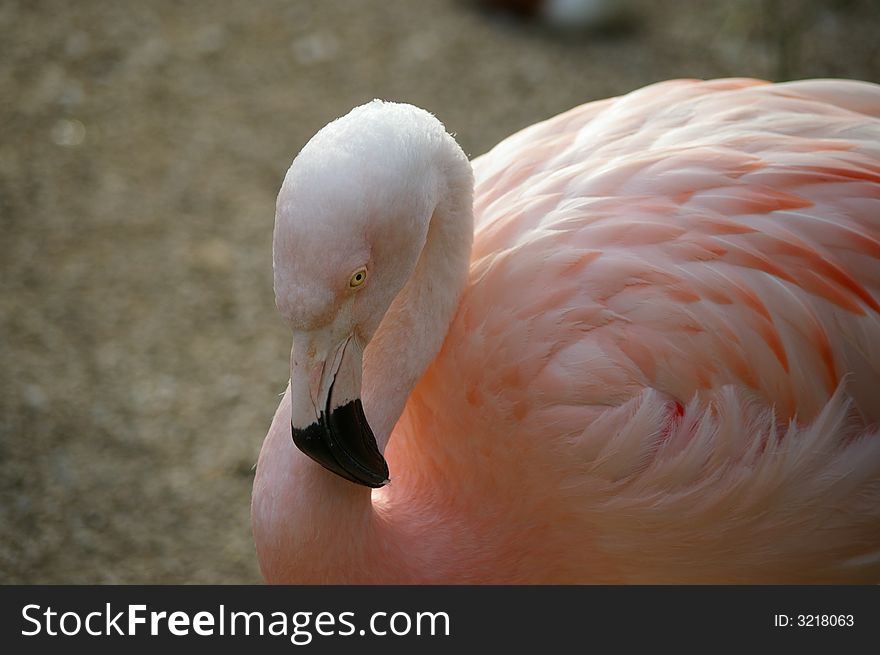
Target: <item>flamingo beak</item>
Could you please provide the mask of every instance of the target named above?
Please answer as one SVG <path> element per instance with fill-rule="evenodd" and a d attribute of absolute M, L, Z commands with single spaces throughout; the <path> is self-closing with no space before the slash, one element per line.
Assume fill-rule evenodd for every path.
<path fill-rule="evenodd" d="M 328 470 L 354 483 L 373 488 L 381 487 L 389 482 L 389 470 L 364 413 L 360 397 L 362 362 L 362 350 L 350 334 L 330 348 L 321 348 L 322 335 L 315 332 L 295 336 L 291 362 L 291 431 L 294 444 L 305 454 Z"/>

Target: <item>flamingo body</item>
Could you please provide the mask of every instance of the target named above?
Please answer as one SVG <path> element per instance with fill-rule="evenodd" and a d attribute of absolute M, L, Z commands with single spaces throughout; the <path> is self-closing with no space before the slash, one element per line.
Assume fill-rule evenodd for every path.
<path fill-rule="evenodd" d="M 880 173 L 880 87 L 865 83 L 825 79 L 776 85 L 734 78 L 707 82 L 683 80 L 655 84 L 628 95 L 585 105 L 516 133 L 474 162 L 474 237 L 469 274 L 441 349 L 410 394 L 386 451 L 393 483 L 371 493 L 369 507 L 350 511 L 365 538 L 360 546 L 332 544 L 340 536 L 311 526 L 316 555 L 307 561 L 299 532 L 322 520 L 313 507 L 293 526 L 284 513 L 303 501 L 295 482 L 288 399 L 282 401 L 261 453 L 254 497 L 254 529 L 263 572 L 274 582 L 876 582 L 880 576 Z M 341 490 L 336 507 L 353 505 Z"/>

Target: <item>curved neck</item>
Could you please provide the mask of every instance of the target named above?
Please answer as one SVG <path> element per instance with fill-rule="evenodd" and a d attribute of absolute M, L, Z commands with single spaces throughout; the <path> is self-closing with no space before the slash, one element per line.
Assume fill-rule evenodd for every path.
<path fill-rule="evenodd" d="M 260 563 L 267 580 L 277 582 L 345 582 L 418 581 L 430 567 L 432 545 L 413 533 L 408 517 L 397 513 L 413 511 L 410 502 L 382 505 L 386 489 L 374 491 L 353 484 L 318 466 L 290 442 L 290 388 L 278 409 L 260 455 L 254 489 L 252 519 Z M 413 273 L 393 301 L 364 352 L 362 396 L 365 414 L 383 451 L 415 385 L 440 350 L 467 280 L 473 234 L 473 175 L 469 160 L 448 134 L 441 153 L 439 201 L 430 218 L 426 239 Z M 395 474 L 392 463 L 392 486 Z"/>
<path fill-rule="evenodd" d="M 365 413 L 383 453 L 396 422 L 402 413 L 411 391 L 441 348 L 467 280 L 473 235 L 473 176 L 470 163 L 455 141 L 447 135 L 441 174 L 444 186 L 439 191 L 439 201 L 430 219 L 425 243 L 412 275 L 392 303 L 364 352 L 362 395 Z"/>

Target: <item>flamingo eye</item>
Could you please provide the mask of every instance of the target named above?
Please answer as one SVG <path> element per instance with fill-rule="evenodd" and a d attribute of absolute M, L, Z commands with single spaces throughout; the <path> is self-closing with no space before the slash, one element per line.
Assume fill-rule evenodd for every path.
<path fill-rule="evenodd" d="M 349 286 L 352 288 L 358 288 L 362 286 L 365 282 L 367 278 L 367 271 L 366 267 L 361 267 L 352 273 L 349 282 Z"/>

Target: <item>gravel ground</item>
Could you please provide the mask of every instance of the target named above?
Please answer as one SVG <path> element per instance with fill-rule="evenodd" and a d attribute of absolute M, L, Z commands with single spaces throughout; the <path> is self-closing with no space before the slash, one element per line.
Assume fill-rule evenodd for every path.
<path fill-rule="evenodd" d="M 20 1 L 0 3 L 0 532 L 0 583 L 255 582 L 260 580 L 249 528 L 250 488 L 258 449 L 288 375 L 289 338 L 274 310 L 270 254 L 274 198 L 290 159 L 317 128 L 374 96 L 411 102 L 434 111 L 473 156 L 520 127 L 588 100 L 618 94 L 667 77 L 755 76 L 775 79 L 826 76 L 880 80 L 880 11 L 876 2 L 792 2 L 761 1 L 678 3 L 625 2 L 629 19 L 613 30 L 562 34 L 481 11 L 465 0 L 403 1 L 101 2 Z"/>

